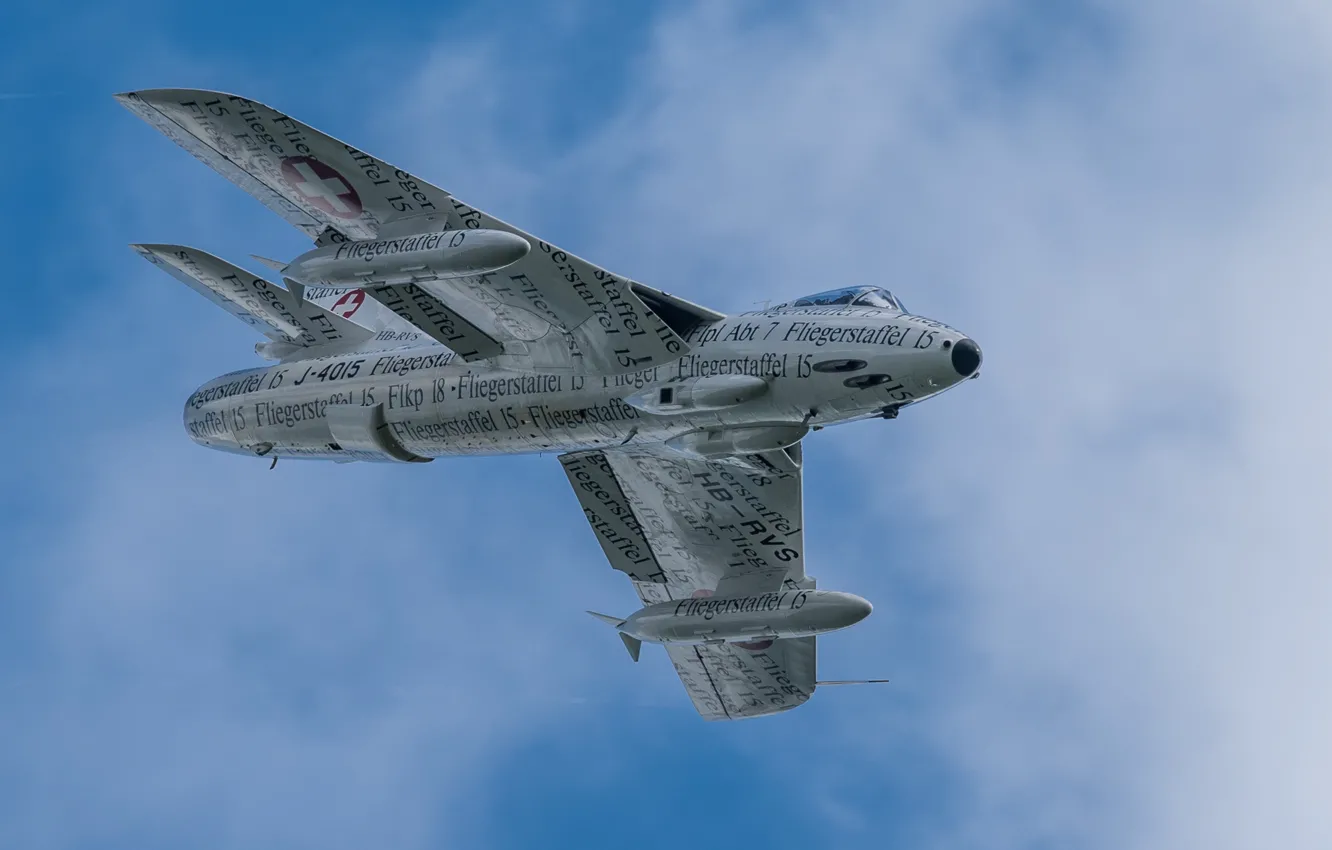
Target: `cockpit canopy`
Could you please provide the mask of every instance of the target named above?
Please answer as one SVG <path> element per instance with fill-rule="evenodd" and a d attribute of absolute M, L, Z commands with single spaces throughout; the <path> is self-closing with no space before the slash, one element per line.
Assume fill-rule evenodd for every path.
<path fill-rule="evenodd" d="M 870 286 L 858 286 L 827 291 L 804 297 L 779 305 L 772 309 L 801 307 L 856 306 L 906 312 L 900 301 L 889 291 L 880 287 Z"/>

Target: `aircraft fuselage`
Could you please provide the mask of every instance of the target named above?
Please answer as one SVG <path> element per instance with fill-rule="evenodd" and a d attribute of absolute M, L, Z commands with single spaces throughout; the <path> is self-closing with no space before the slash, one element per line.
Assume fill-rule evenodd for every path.
<path fill-rule="evenodd" d="M 441 456 L 556 452 L 662 442 L 687 451 L 746 450 L 796 442 L 807 429 L 887 413 L 936 394 L 977 372 L 980 351 L 958 331 L 926 318 L 868 307 L 786 309 L 742 314 L 696 327 L 685 337 L 692 351 L 676 361 L 617 376 L 578 375 L 565 371 L 512 371 L 463 360 L 435 343 L 288 362 L 227 374 L 207 383 L 189 397 L 184 412 L 185 428 L 197 443 L 220 450 L 265 456 L 357 460 L 426 460 Z"/>

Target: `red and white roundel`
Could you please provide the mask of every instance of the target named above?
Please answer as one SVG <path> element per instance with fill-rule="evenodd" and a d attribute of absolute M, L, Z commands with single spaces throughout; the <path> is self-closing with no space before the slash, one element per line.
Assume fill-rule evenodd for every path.
<path fill-rule="evenodd" d="M 330 166 L 312 157 L 300 156 L 286 158 L 281 161 L 281 172 L 284 180 L 309 204 L 333 216 L 344 219 L 354 219 L 360 216 L 363 208 L 360 198 L 350 183 L 338 172 Z"/>
<path fill-rule="evenodd" d="M 349 318 L 356 313 L 365 300 L 365 294 L 360 288 L 346 293 L 337 300 L 331 309 L 332 312 L 345 318 Z"/>

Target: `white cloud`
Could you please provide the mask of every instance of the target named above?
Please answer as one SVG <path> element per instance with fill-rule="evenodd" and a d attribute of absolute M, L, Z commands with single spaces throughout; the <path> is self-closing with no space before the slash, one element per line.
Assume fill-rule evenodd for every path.
<path fill-rule="evenodd" d="M 1274 835 L 1293 848 L 1326 846 L 1332 824 L 1318 796 L 1332 749 L 1326 639 L 1328 410 L 1318 390 L 1329 201 L 1329 21 L 1319 4 L 1139 4 L 1024 13 L 1021 3 L 920 5 L 838 4 L 770 24 L 754 8 L 702 5 L 661 22 L 619 112 L 567 151 L 495 130 L 539 85 L 486 44 L 441 46 L 400 94 L 355 140 L 493 211 L 636 277 L 729 310 L 857 279 L 889 284 L 914 308 L 972 332 L 986 349 L 985 377 L 891 422 L 824 432 L 811 442 L 810 512 L 847 513 L 810 532 L 827 579 L 874 598 L 876 618 L 824 647 L 824 665 L 896 666 L 888 698 L 832 693 L 794 714 L 719 736 L 758 761 L 767 740 L 814 728 L 824 737 L 801 745 L 801 774 L 839 843 L 878 841 L 881 802 L 908 782 L 900 755 L 928 748 L 961 780 L 945 818 L 921 820 L 920 844 L 1255 847 Z M 195 450 L 178 431 L 176 400 L 203 376 L 235 367 L 249 340 L 222 315 L 147 269 L 125 266 L 42 356 L 31 351 L 5 416 L 28 449 L 7 468 L 6 488 L 69 512 L 48 534 L 22 535 L 25 656 L 0 715 L 25 733 L 0 769 L 22 783 L 21 816 L 0 832 L 29 847 L 216 827 L 222 845 L 384 842 L 406 847 L 439 838 L 439 809 L 466 821 L 470 774 L 560 718 L 566 699 L 616 688 L 598 664 L 623 652 L 582 620 L 581 607 L 622 608 L 627 592 L 603 566 L 552 461 L 454 460 L 420 470 L 262 466 Z M 147 239 L 213 233 L 223 256 L 268 253 L 283 225 L 183 155 L 158 149 L 171 183 L 124 204 Z M 625 686 L 688 711 L 658 659 Z M 580 557 L 558 582 L 530 580 L 533 545 L 550 571 Z M 521 538 L 488 521 L 500 500 L 525 521 Z M 900 598 L 903 581 L 933 594 L 922 612 Z M 900 646 L 904 629 L 946 645 Z M 74 380 L 86 389 L 73 400 L 51 390 Z M 165 202 L 189 192 L 189 218 Z M 117 250 L 99 229 L 89 251 Z M 860 492 L 830 486 L 852 475 Z"/>
<path fill-rule="evenodd" d="M 1316 383 L 1326 359 L 1315 318 L 1332 306 L 1323 281 L 1332 258 L 1323 230 L 1332 217 L 1326 152 L 1332 139 L 1327 13 L 1308 5 L 1181 4 L 1055 8 L 958 2 L 911 7 L 848 4 L 776 24 L 710 6 L 668 21 L 641 65 L 646 82 L 617 124 L 566 167 L 605 202 L 604 247 L 636 276 L 729 309 L 856 280 L 889 284 L 913 307 L 974 333 L 988 354 L 983 378 L 886 426 L 864 425 L 819 437 L 844 448 L 876 504 L 933 519 L 940 560 L 961 665 L 909 673 L 929 679 L 930 707 L 908 726 L 951 755 L 976 803 L 938 842 L 993 847 L 1052 842 L 1088 845 L 1252 847 L 1275 833 L 1289 846 L 1326 846 L 1332 818 L 1317 802 L 1332 751 L 1327 612 L 1328 407 Z M 865 767 L 890 777 L 880 736 L 903 728 L 848 715 L 847 730 L 871 748 Z M 871 564 L 837 571 L 875 598 L 894 598 L 894 582 Z M 864 664 L 878 654 L 862 642 Z"/>
<path fill-rule="evenodd" d="M 247 252 L 293 239 L 276 217 L 123 114 L 92 167 L 104 176 L 94 197 L 72 198 L 72 208 L 91 211 L 81 241 L 50 261 L 48 284 L 69 287 L 69 310 L 49 310 L 45 332 L 13 350 L 3 418 L 14 453 L 3 469 L 6 500 L 29 527 L 13 527 L 4 579 L 7 642 L 0 719 L 12 733 L 0 749 L 1 845 L 35 847 L 191 842 L 204 833 L 214 846 L 428 846 L 483 816 L 469 806 L 491 763 L 578 708 L 578 699 L 614 697 L 613 687 L 590 677 L 597 660 L 623 650 L 581 612 L 584 605 L 613 597 L 598 568 L 548 576 L 588 540 L 575 503 L 551 509 L 545 493 L 568 486 L 554 460 L 468 460 L 413 469 L 284 463 L 271 473 L 264 463 L 200 451 L 180 428 L 180 406 L 190 389 L 213 375 L 254 363 L 253 333 L 129 252 L 128 238 L 185 241 L 243 262 Z M 107 216 L 107 196 L 116 198 L 118 216 Z"/>

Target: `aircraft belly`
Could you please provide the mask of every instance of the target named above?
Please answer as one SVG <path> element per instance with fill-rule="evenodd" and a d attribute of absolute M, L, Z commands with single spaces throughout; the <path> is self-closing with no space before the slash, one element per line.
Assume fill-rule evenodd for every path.
<path fill-rule="evenodd" d="M 735 317 L 707 326 L 690 340 L 692 351 L 674 362 L 623 375 L 588 376 L 559 372 L 521 372 L 495 368 L 483 362 L 467 363 L 442 347 L 382 351 L 289 362 L 224 376 L 200 388 L 186 403 L 186 426 L 194 440 L 214 448 L 263 455 L 315 457 L 338 460 L 429 458 L 451 455 L 559 452 L 673 440 L 725 440 L 727 428 L 823 425 L 856 418 L 929 396 L 956 382 L 936 324 L 901 316 L 875 323 L 867 316 L 824 318 L 817 324 L 804 315 L 762 317 Z M 657 388 L 688 385 L 692 381 L 728 374 L 766 380 L 769 390 L 721 409 L 647 412 L 634 406 Z M 349 440 L 358 449 L 343 447 L 327 413 L 345 405 L 380 408 L 374 415 L 338 414 L 344 441 L 362 420 L 377 423 L 374 438 Z"/>
<path fill-rule="evenodd" d="M 349 455 L 338 430 L 329 423 L 345 407 L 376 408 L 392 445 L 415 457 L 564 451 L 618 445 L 631 438 L 656 441 L 677 430 L 719 425 L 716 415 L 664 419 L 643 414 L 624 403 L 625 389 L 612 381 L 555 373 L 520 373 L 469 366 L 449 358 L 422 368 L 397 368 L 380 360 L 426 360 L 430 357 L 347 357 L 287 364 L 230 375 L 204 386 L 186 402 L 185 428 L 196 441 L 213 448 L 262 455 L 318 457 L 329 459 L 374 459 Z"/>

